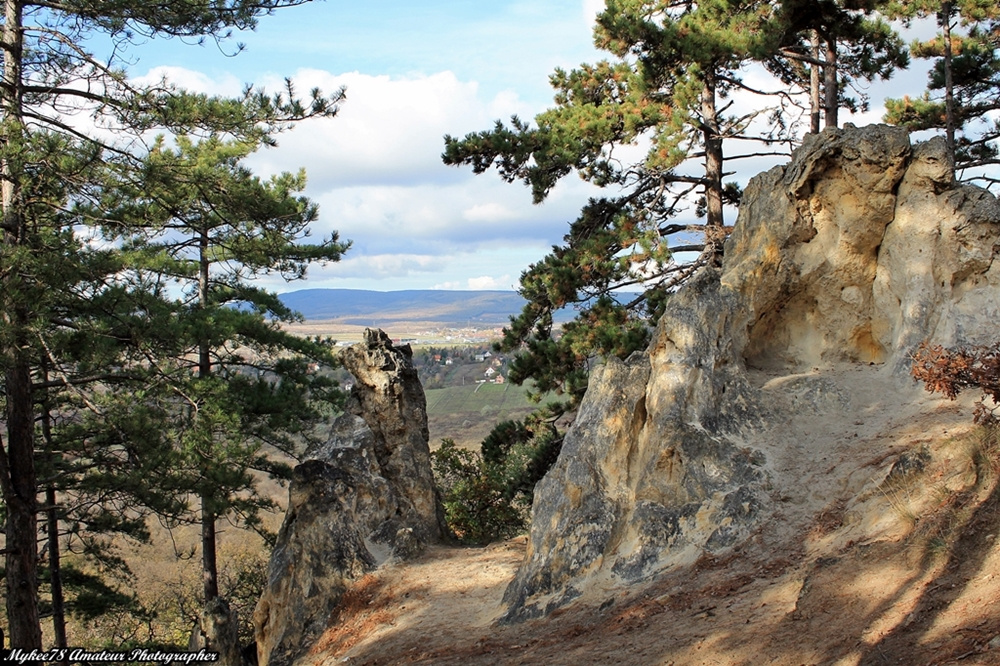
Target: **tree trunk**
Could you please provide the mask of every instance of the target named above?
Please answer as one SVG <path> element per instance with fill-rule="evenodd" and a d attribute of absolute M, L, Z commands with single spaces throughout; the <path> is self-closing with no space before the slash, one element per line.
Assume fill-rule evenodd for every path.
<path fill-rule="evenodd" d="M 38 563 L 37 540 L 37 484 L 34 459 L 33 423 L 30 370 L 23 350 L 14 350 L 15 362 L 5 375 L 7 408 L 7 450 L 0 455 L 0 469 L 7 512 L 6 539 L 6 565 L 7 613 L 11 646 L 26 649 L 41 649 L 41 631 L 38 605 L 37 582 Z"/>
<path fill-rule="evenodd" d="M 835 37 L 829 36 L 826 40 L 826 63 L 824 67 L 825 119 L 825 127 L 838 127 L 839 96 L 838 77 L 837 71 L 838 63 L 837 45 Z"/>
<path fill-rule="evenodd" d="M 59 521 L 56 489 L 49 484 L 45 491 L 45 510 L 47 534 L 47 549 L 49 557 L 49 564 L 54 648 L 67 648 L 67 643 L 64 598 L 61 579 L 61 555 L 59 537 Z M 53 444 L 50 394 L 46 392 L 42 410 L 42 434 L 44 441 L 46 458 L 50 463 L 54 473 L 56 457 Z M 41 380 L 47 384 L 49 379 L 48 364 L 43 358 L 41 365 Z M 68 664 L 68 660 L 59 663 Z"/>
<path fill-rule="evenodd" d="M 27 342 L 28 312 L 24 304 L 15 301 L 3 314 L 5 326 L 12 332 L 12 348 L 2 350 L 5 375 L 7 450 L 0 445 L 0 483 L 7 509 L 6 554 L 6 603 L 11 647 L 41 650 L 41 633 L 37 594 L 37 483 L 34 459 L 34 418 L 30 359 Z M 22 108 L 23 87 L 22 76 L 23 40 L 21 3 L 17 0 L 4 0 L 3 46 L 3 84 L 0 88 L 3 118 L 0 122 L 0 145 L 4 151 L 0 166 L 2 201 L 2 243 L 15 246 L 25 243 L 26 228 L 20 200 L 19 183 L 23 174 L 18 153 L 22 150 L 24 130 Z"/>
<path fill-rule="evenodd" d="M 64 597 L 61 580 L 61 556 L 59 540 L 59 526 L 55 489 L 49 486 L 46 490 L 46 518 L 48 537 L 48 546 L 52 604 L 54 641 L 54 648 L 66 648 L 67 644 Z"/>
<path fill-rule="evenodd" d="M 945 84 L 946 138 L 947 150 L 953 161 L 955 156 L 956 127 L 954 101 L 954 90 L 952 60 L 951 26 L 952 4 L 949 0 L 945 0 L 941 6 L 940 20 L 943 34 L 943 52 Z"/>
<path fill-rule="evenodd" d="M 216 534 L 216 516 L 211 507 L 211 499 L 205 493 L 200 496 L 201 505 L 203 578 L 203 596 L 206 604 L 219 597 L 217 563 Z M 210 239 L 208 229 L 203 228 L 199 238 L 199 306 L 203 311 L 209 307 L 209 272 L 210 264 L 208 254 Z M 199 378 L 208 378 L 212 371 L 209 341 L 203 333 L 199 342 Z"/>
<path fill-rule="evenodd" d="M 705 79 L 701 102 L 702 128 L 705 147 L 705 188 L 706 210 L 706 242 L 715 246 L 716 257 L 721 257 L 724 234 L 722 230 L 724 225 L 722 176 L 723 170 L 723 142 L 720 134 L 716 103 L 716 81 L 710 73 Z"/>
<path fill-rule="evenodd" d="M 50 485 L 45 487 L 45 526 L 48 538 L 49 564 L 49 586 L 52 591 L 52 625 L 53 647 L 62 648 L 66 647 L 66 607 L 62 589 L 62 555 L 59 549 L 59 513 L 56 501 L 56 489 Z M 47 392 L 42 409 L 42 436 L 45 440 L 45 456 L 51 463 L 55 463 L 55 452 L 52 442 L 52 411 Z M 48 364 L 42 361 L 42 381 L 48 383 L 49 379 Z M 68 660 L 60 663 L 69 664 Z"/>
<path fill-rule="evenodd" d="M 810 132 L 815 134 L 820 132 L 821 111 L 820 88 L 820 67 L 814 63 L 820 59 L 820 38 L 819 33 L 815 30 L 811 30 L 811 55 L 814 61 L 810 66 Z"/>
<path fill-rule="evenodd" d="M 219 597 L 216 544 L 216 517 L 209 507 L 210 503 L 209 497 L 201 496 L 202 514 L 201 520 L 202 524 L 203 581 L 203 593 L 205 604 Z"/>
<path fill-rule="evenodd" d="M 202 229 L 199 238 L 199 308 L 204 312 L 209 307 L 209 272 L 210 264 L 208 254 L 210 237 L 207 229 Z M 211 367 L 210 346 L 205 334 L 201 334 L 199 341 L 199 354 L 198 377 L 207 378 L 211 373 Z"/>

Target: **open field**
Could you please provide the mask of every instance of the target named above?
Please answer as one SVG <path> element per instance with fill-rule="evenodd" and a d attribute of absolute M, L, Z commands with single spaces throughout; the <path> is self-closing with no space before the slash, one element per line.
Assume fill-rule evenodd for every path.
<path fill-rule="evenodd" d="M 443 439 L 452 439 L 460 446 L 476 450 L 498 421 L 523 418 L 537 407 L 527 398 L 524 387 L 507 384 L 477 384 L 486 365 L 455 364 L 451 366 L 441 366 L 426 376 L 422 373 L 427 403 L 431 447 L 436 448 Z M 388 322 L 383 330 L 394 340 L 415 340 L 411 344 L 417 357 L 422 347 L 431 345 L 439 348 L 452 345 L 486 345 L 499 338 L 500 329 L 455 329 L 443 328 L 439 321 Z M 305 336 L 329 336 L 340 342 L 359 342 L 366 326 L 348 324 L 335 320 L 323 320 L 287 325 L 286 329 L 295 334 Z M 444 386 L 444 388 L 427 388 L 428 385 Z"/>
<path fill-rule="evenodd" d="M 294 334 L 302 336 L 328 336 L 340 342 L 347 343 L 361 342 L 365 328 L 381 328 L 393 340 L 419 340 L 415 347 L 421 343 L 439 346 L 453 344 L 484 344 L 500 338 L 502 327 L 488 328 L 471 327 L 459 328 L 443 326 L 440 322 L 425 321 L 381 322 L 373 320 L 371 324 L 361 325 L 334 320 L 310 321 L 285 325 L 285 329 Z"/>
<path fill-rule="evenodd" d="M 426 390 L 431 449 L 438 447 L 442 439 L 451 438 L 460 446 L 476 450 L 498 421 L 523 418 L 538 406 L 529 400 L 523 387 L 506 384 L 479 384 Z"/>
<path fill-rule="evenodd" d="M 523 387 L 506 384 L 501 385 L 486 383 L 473 386 L 458 386 L 426 391 L 428 416 L 433 416 L 450 413 L 480 413 L 484 415 L 500 415 L 513 410 L 534 408 L 534 404 L 528 398 Z"/>

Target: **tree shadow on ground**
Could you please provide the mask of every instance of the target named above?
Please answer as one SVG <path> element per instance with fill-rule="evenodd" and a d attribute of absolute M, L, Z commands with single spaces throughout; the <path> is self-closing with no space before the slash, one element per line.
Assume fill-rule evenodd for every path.
<path fill-rule="evenodd" d="M 942 613 L 969 590 L 983 570 L 987 558 L 993 550 L 1000 525 L 1000 483 L 995 483 L 988 496 L 975 508 L 970 517 L 958 527 L 948 549 L 947 561 L 932 584 L 926 586 L 907 622 L 896 626 L 870 647 L 859 662 L 859 666 L 880 666 L 905 657 L 913 657 L 917 651 L 931 649 L 922 645 Z M 1000 626 L 1000 620 L 994 618 L 993 630 L 973 632 L 965 637 L 956 635 L 944 645 L 936 646 L 934 656 L 939 660 L 947 651 L 952 659 L 964 658 L 987 648 L 981 636 L 995 635 Z"/>

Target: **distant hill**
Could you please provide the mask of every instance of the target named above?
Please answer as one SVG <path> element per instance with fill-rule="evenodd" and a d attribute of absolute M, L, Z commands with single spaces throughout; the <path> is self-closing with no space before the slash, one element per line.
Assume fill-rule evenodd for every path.
<path fill-rule="evenodd" d="M 307 289 L 281 294 L 280 298 L 285 305 L 300 313 L 308 320 L 336 320 L 340 323 L 358 325 L 382 325 L 386 323 L 408 321 L 436 322 L 460 326 L 483 326 L 507 324 L 510 316 L 519 313 L 526 301 L 514 291 L 474 291 L 410 290 L 386 292 L 346 289 Z"/>

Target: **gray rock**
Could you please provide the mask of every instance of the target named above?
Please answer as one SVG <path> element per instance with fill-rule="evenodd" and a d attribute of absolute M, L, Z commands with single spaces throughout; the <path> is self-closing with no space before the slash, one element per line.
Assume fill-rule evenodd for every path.
<path fill-rule="evenodd" d="M 718 553 L 739 545 L 772 511 L 762 453 L 742 444 L 773 413 L 762 394 L 748 382 L 748 367 L 801 376 L 786 381 L 796 409 L 850 404 L 851 398 L 822 377 L 806 376 L 816 369 L 854 363 L 885 364 L 888 371 L 904 372 L 914 347 L 925 341 L 945 345 L 984 342 L 1000 319 L 1000 205 L 986 190 L 956 185 L 940 139 L 911 147 L 906 130 L 886 126 L 846 127 L 808 136 L 790 163 L 757 176 L 747 186 L 721 269 L 707 269 L 673 295 L 647 350 L 622 362 L 613 359 L 595 372 L 555 465 L 536 487 L 527 555 L 504 597 L 506 622 L 540 616 L 580 595 L 590 580 L 602 577 L 628 584 L 692 562 L 703 553 Z"/>
<path fill-rule="evenodd" d="M 239 643 L 238 632 L 238 619 L 225 600 L 221 598 L 216 598 L 209 602 L 203 610 L 199 619 L 199 624 L 193 632 L 189 644 L 189 650 L 196 651 L 203 649 L 218 653 L 218 659 L 214 663 L 220 666 L 243 666 L 243 659 Z"/>
<path fill-rule="evenodd" d="M 323 632 L 349 585 L 385 562 L 413 557 L 428 543 L 439 540 L 443 534 L 440 507 L 431 476 L 424 396 L 412 364 L 409 347 L 395 348 L 382 331 L 365 330 L 365 341 L 344 351 L 344 363 L 357 379 L 346 412 L 335 420 L 329 441 L 306 454 L 308 458 L 294 469 L 286 515 L 269 563 L 267 586 L 254 614 L 260 666 L 292 664 Z"/>
<path fill-rule="evenodd" d="M 412 353 L 409 345 L 394 347 L 386 334 L 380 330 L 366 329 L 363 342 L 346 349 L 341 356 L 345 366 L 356 378 L 347 410 L 363 419 L 374 435 L 374 448 L 381 474 L 393 488 L 401 505 L 399 510 L 407 519 L 417 538 L 424 541 L 438 540 L 442 537 L 443 515 L 431 471 L 425 395 L 412 362 Z"/>
<path fill-rule="evenodd" d="M 566 437 L 557 464 L 535 488 L 531 534 L 526 559 L 505 594 L 506 622 L 542 615 L 575 597 L 586 578 L 605 570 L 625 583 L 637 581 L 695 559 L 703 550 L 722 551 L 746 537 L 759 520 L 770 500 L 763 491 L 764 474 L 758 467 L 762 461 L 727 437 L 759 422 L 765 413 L 746 379 L 738 349 L 746 323 L 728 315 L 739 311 L 732 292 L 721 288 L 718 271 L 707 270 L 676 295 L 647 352 L 633 355 L 625 362 L 611 360 L 594 372 L 576 420 Z"/>

